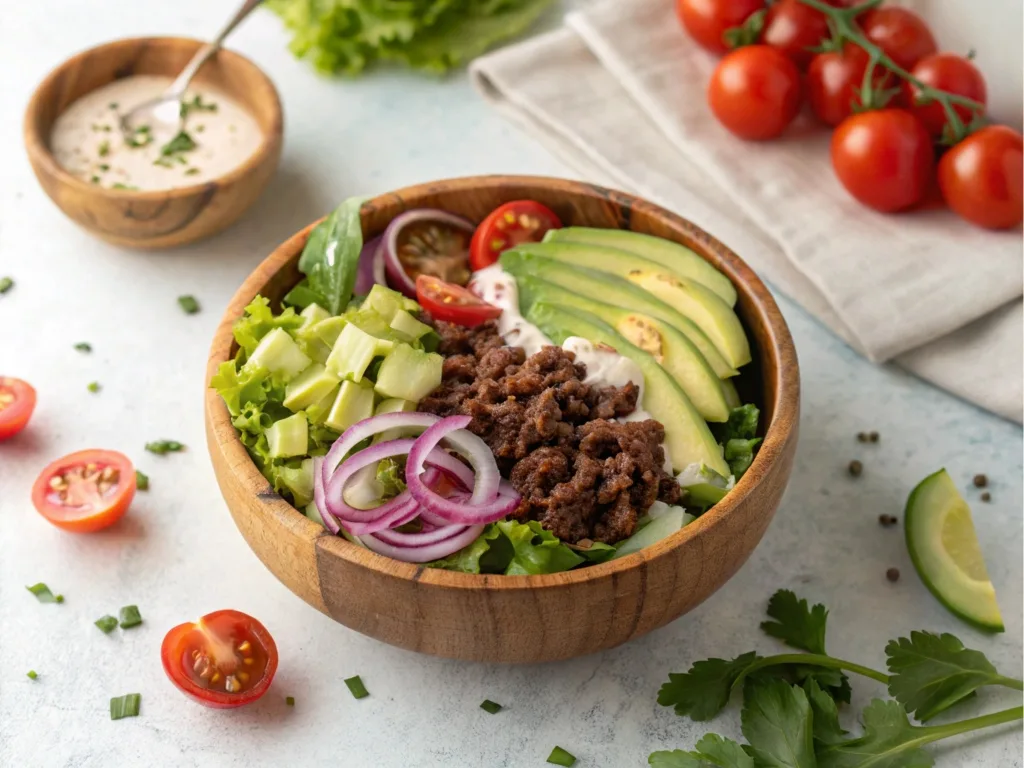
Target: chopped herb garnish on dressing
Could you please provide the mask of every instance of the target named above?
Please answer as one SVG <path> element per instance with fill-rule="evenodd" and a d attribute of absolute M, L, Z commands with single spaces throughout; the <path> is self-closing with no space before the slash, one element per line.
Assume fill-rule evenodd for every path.
<path fill-rule="evenodd" d="M 98 153 L 100 157 L 105 157 L 109 155 L 110 149 L 110 144 L 108 140 L 103 140 L 100 144 L 98 148 Z"/>
<path fill-rule="evenodd" d="M 200 312 L 200 306 L 197 300 L 192 295 L 182 295 L 184 296 L 179 296 L 177 300 L 182 310 L 188 314 L 194 314 Z"/>
<path fill-rule="evenodd" d="M 485 700 L 481 703 L 480 708 L 493 715 L 500 711 L 503 707 L 499 704 L 490 700 Z"/>
<path fill-rule="evenodd" d="M 182 101 L 180 107 L 180 115 L 183 120 L 192 112 L 196 111 L 211 112 L 216 112 L 218 108 L 217 104 L 213 102 L 203 102 L 201 94 L 196 94 L 194 98 L 190 101 Z"/>
<path fill-rule="evenodd" d="M 97 393 L 101 390 L 101 385 L 95 381 L 88 384 L 87 387 L 88 391 L 92 393 Z"/>
<path fill-rule="evenodd" d="M 32 586 L 27 586 L 26 589 L 36 596 L 37 600 L 41 603 L 54 603 L 58 602 L 49 587 L 44 583 L 40 582 Z"/>
<path fill-rule="evenodd" d="M 110 615 L 105 615 L 94 622 L 95 626 L 99 628 L 103 633 L 108 634 L 114 630 L 118 625 L 118 619 Z"/>
<path fill-rule="evenodd" d="M 154 139 L 151 133 L 150 126 L 144 125 L 136 128 L 132 136 L 125 138 L 125 143 L 131 148 L 139 148 L 144 147 L 152 143 Z"/>
<path fill-rule="evenodd" d="M 139 187 L 124 184 L 120 182 L 117 182 L 112 185 L 112 189 L 125 190 L 137 190 Z"/>
<path fill-rule="evenodd" d="M 171 440 L 160 440 L 145 444 L 145 449 L 150 452 L 155 454 L 162 455 L 173 452 L 180 452 L 185 450 L 185 446 L 179 442 Z"/>
<path fill-rule="evenodd" d="M 184 152 L 194 150 L 198 145 L 186 131 L 181 131 L 160 149 L 161 158 L 172 158 L 179 155 Z"/>
<path fill-rule="evenodd" d="M 137 490 L 144 491 L 149 491 L 149 479 L 147 475 L 137 469 L 135 472 L 136 478 L 136 484 Z"/>
<path fill-rule="evenodd" d="M 135 717 L 139 715 L 140 710 L 141 698 L 140 694 L 134 693 L 112 698 L 110 700 L 110 712 L 111 720 L 118 720 L 127 717 Z"/>
<path fill-rule="evenodd" d="M 192 167 L 185 171 L 185 175 L 189 176 L 196 175 L 200 173 L 200 169 L 197 167 Z"/>
<path fill-rule="evenodd" d="M 568 767 L 573 766 L 576 762 L 576 758 L 570 753 L 557 745 L 552 751 L 546 762 L 552 764 Z"/>
<path fill-rule="evenodd" d="M 0 294 L 3 294 L 9 291 L 15 284 L 12 278 L 6 276 L 1 278 L 0 279 Z"/>
<path fill-rule="evenodd" d="M 142 624 L 143 620 L 137 606 L 135 605 L 129 605 L 121 608 L 119 614 L 119 624 L 122 629 L 128 629 Z"/>
<path fill-rule="evenodd" d="M 118 102 L 110 102 L 108 106 L 110 110 L 114 110 L 118 108 Z"/>
<path fill-rule="evenodd" d="M 361 699 L 370 695 L 359 676 L 355 676 L 344 681 L 346 685 L 355 699 Z"/>
<path fill-rule="evenodd" d="M 109 171 L 111 169 L 110 168 L 109 164 L 104 163 L 98 165 L 98 169 L 103 172 Z"/>
<path fill-rule="evenodd" d="M 86 353 L 91 353 L 92 349 L 91 345 L 86 342 L 79 342 L 74 345 L 74 349 L 81 352 Z"/>
<path fill-rule="evenodd" d="M 101 180 L 99 176 L 95 175 L 93 175 L 90 180 L 91 183 L 95 184 L 99 184 Z"/>

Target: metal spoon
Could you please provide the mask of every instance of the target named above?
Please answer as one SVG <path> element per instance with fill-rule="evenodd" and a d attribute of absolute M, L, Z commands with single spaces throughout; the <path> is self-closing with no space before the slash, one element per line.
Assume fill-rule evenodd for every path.
<path fill-rule="evenodd" d="M 183 126 L 182 103 L 185 92 L 191 81 L 204 64 L 220 49 L 223 42 L 239 23 L 251 13 L 264 0 L 246 0 L 213 41 L 201 47 L 170 86 L 159 96 L 136 106 L 120 117 L 120 129 L 126 140 L 130 142 L 134 139 L 138 129 L 144 125 L 152 128 L 161 126 L 167 131 L 177 133 Z"/>

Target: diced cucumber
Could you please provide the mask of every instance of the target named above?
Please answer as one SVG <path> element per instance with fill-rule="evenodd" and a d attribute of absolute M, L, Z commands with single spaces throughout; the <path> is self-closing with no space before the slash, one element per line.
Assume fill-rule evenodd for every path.
<path fill-rule="evenodd" d="M 305 409 L 306 415 L 311 424 L 318 425 L 322 424 L 330 412 L 337 396 L 339 385 L 335 385 L 335 387 L 316 403 Z"/>
<path fill-rule="evenodd" d="M 397 344 L 391 353 L 383 362 L 377 376 L 376 389 L 383 397 L 399 398 L 417 402 L 439 386 L 441 382 L 443 360 L 440 355 L 416 350 L 405 344 Z"/>
<path fill-rule="evenodd" d="M 673 506 L 652 519 L 638 531 L 621 543 L 612 559 L 617 559 L 639 551 L 672 534 L 681 529 L 687 523 L 685 511 L 682 507 Z"/>
<path fill-rule="evenodd" d="M 381 315 L 387 323 L 391 323 L 397 312 L 402 311 L 410 312 L 419 310 L 417 302 L 396 291 L 379 284 L 374 284 L 367 296 L 362 306 L 366 308 L 371 308 Z"/>
<path fill-rule="evenodd" d="M 349 427 L 358 422 L 373 415 L 374 391 L 369 383 L 359 383 L 349 380 L 344 380 L 341 385 L 331 410 L 324 422 L 325 425 L 340 433 L 345 431 Z"/>
<path fill-rule="evenodd" d="M 395 314 L 390 323 L 390 327 L 397 333 L 403 336 L 408 340 L 412 341 L 420 338 L 432 330 L 429 326 L 421 322 L 414 317 L 408 311 L 400 310 Z"/>
<path fill-rule="evenodd" d="M 294 498 L 295 507 L 303 507 L 310 503 L 313 497 L 313 461 L 310 457 L 301 462 L 301 466 L 297 468 L 284 467 L 279 470 L 279 474 L 284 484 L 291 492 Z"/>
<path fill-rule="evenodd" d="M 326 369 L 341 379 L 349 379 L 356 382 L 361 381 L 366 370 L 377 353 L 379 340 L 350 322 L 343 328 L 334 345 L 326 363 Z"/>
<path fill-rule="evenodd" d="M 276 328 L 265 335 L 245 364 L 245 368 L 250 370 L 260 367 L 264 368 L 272 373 L 279 374 L 287 380 L 293 378 L 308 367 L 312 361 L 308 356 L 303 353 L 296 343 L 287 332 L 280 328 Z"/>
<path fill-rule="evenodd" d="M 266 431 L 270 458 L 286 458 L 308 454 L 308 423 L 304 413 L 297 413 L 291 416 L 273 423 Z"/>
<path fill-rule="evenodd" d="M 339 316 L 328 318 L 319 322 L 309 330 L 330 348 L 332 348 L 347 322 L 346 318 Z"/>
<path fill-rule="evenodd" d="M 303 328 L 311 326 L 331 317 L 329 311 L 314 303 L 307 306 L 299 315 L 304 318 Z"/>
<path fill-rule="evenodd" d="M 374 412 L 377 415 L 395 412 L 411 412 L 416 410 L 417 403 L 408 400 L 397 398 L 388 398 L 381 401 L 377 406 Z"/>
<path fill-rule="evenodd" d="M 314 363 L 286 385 L 285 393 L 284 406 L 294 412 L 304 410 L 317 403 L 336 388 L 339 383 L 338 377 L 326 370 L 324 366 L 318 363 Z"/>

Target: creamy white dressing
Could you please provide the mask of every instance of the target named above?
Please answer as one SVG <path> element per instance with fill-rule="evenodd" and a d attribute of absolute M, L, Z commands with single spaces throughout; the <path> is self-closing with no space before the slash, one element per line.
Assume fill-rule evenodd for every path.
<path fill-rule="evenodd" d="M 171 77 L 137 75 L 116 80 L 83 96 L 71 104 L 56 120 L 50 138 L 50 148 L 57 162 L 66 170 L 84 180 L 107 188 L 163 190 L 203 183 L 220 177 L 242 165 L 260 146 L 263 136 L 258 123 L 242 106 L 218 89 L 204 85 L 187 93 L 184 101 L 192 106 L 185 117 L 184 130 L 195 146 L 189 149 L 187 141 L 168 146 L 176 132 L 160 133 L 158 124 L 137 134 L 131 146 L 119 130 L 120 115 L 161 94 L 171 83 Z M 178 151 L 165 151 L 176 147 L 183 148 Z"/>

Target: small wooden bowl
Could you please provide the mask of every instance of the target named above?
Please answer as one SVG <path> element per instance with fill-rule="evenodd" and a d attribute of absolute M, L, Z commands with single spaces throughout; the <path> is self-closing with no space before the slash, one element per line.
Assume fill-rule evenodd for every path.
<path fill-rule="evenodd" d="M 88 183 L 61 168 L 48 147 L 51 130 L 58 115 L 80 97 L 115 80 L 132 75 L 177 76 L 203 42 L 185 38 L 125 38 L 78 53 L 53 70 L 36 89 L 27 107 L 23 128 L 25 144 L 33 170 L 43 189 L 64 213 L 87 230 L 110 242 L 131 247 L 158 248 L 182 245 L 214 234 L 234 222 L 259 196 L 277 168 L 282 146 L 283 114 L 277 91 L 268 77 L 250 60 L 232 51 L 222 50 L 199 71 L 194 83 L 216 86 L 244 106 L 257 121 L 264 138 L 256 152 L 242 165 L 216 180 L 175 189 L 154 191 L 115 190 Z"/>
<path fill-rule="evenodd" d="M 399 647 L 452 658 L 493 662 L 536 662 L 569 658 L 616 646 L 674 620 L 707 599 L 741 567 L 763 535 L 779 503 L 791 470 L 797 441 L 799 409 L 799 371 L 793 342 L 781 313 L 766 287 L 740 258 L 695 225 L 667 211 L 632 196 L 581 183 L 544 178 L 490 176 L 441 181 L 402 190 L 370 200 L 361 210 L 364 235 L 378 235 L 399 212 L 418 207 L 441 208 L 478 221 L 498 205 L 514 199 L 534 199 L 554 209 L 565 224 L 630 229 L 671 239 L 689 246 L 730 277 L 739 292 L 737 310 L 749 333 L 755 361 L 744 370 L 751 397 L 763 407 L 764 441 L 751 467 L 723 501 L 675 535 L 621 560 L 563 573 L 538 576 L 471 575 L 427 568 L 383 557 L 326 532 L 279 497 L 256 468 L 238 438 L 223 401 L 211 388 L 206 395 L 207 438 L 216 476 L 236 524 L 255 553 L 284 584 L 311 605 L 352 629 Z M 257 293 L 277 301 L 301 278 L 296 264 L 312 224 L 278 247 L 247 279 L 232 299 L 213 340 L 206 380 L 236 352 L 231 326 Z"/>

